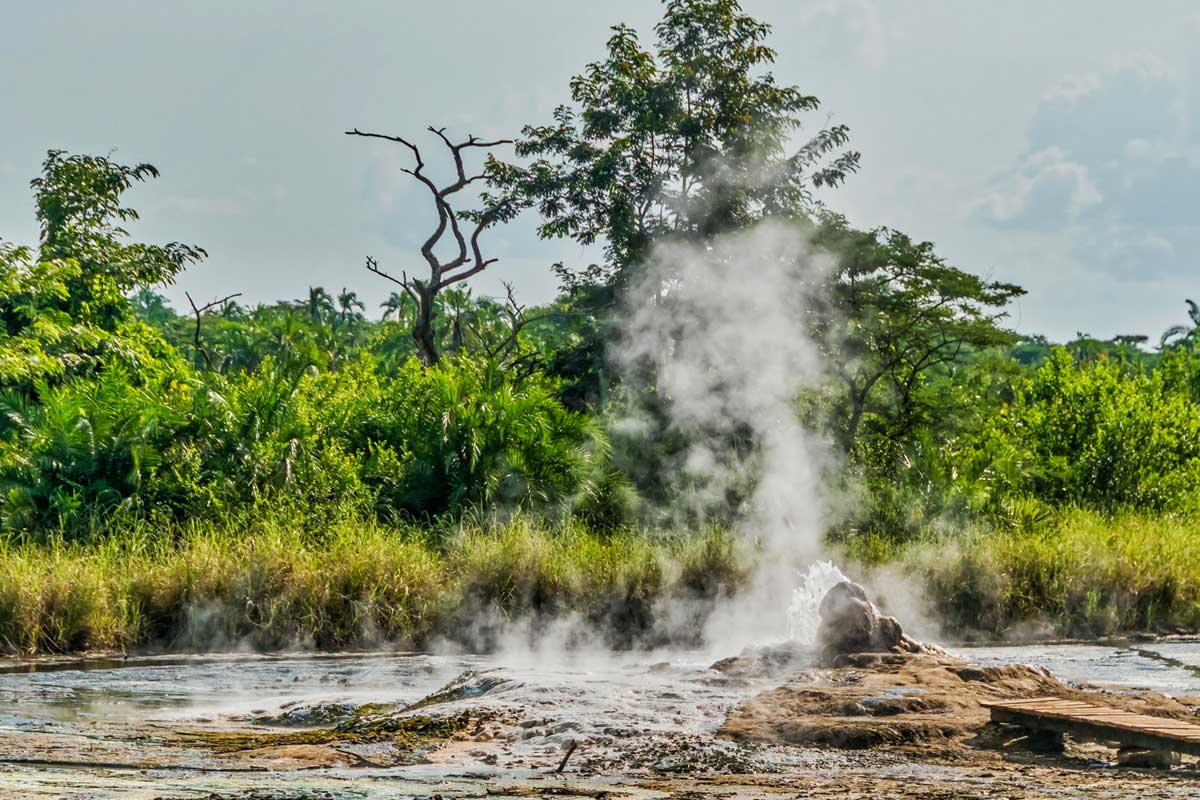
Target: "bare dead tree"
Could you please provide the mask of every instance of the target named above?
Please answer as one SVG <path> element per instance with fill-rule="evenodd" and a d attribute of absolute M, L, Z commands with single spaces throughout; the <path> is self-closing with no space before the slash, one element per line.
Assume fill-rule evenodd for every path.
<path fill-rule="evenodd" d="M 402 169 L 428 189 L 435 205 L 438 219 L 435 229 L 422 245 L 420 251 L 428 267 L 428 278 L 410 277 L 402 270 L 400 279 L 381 269 L 377 261 L 369 256 L 366 261 L 368 270 L 402 287 L 418 306 L 412 334 L 423 362 L 428 365 L 437 364 L 439 357 L 434 331 L 435 304 L 438 293 L 445 287 L 474 276 L 499 259 L 483 257 L 478 240 L 483 231 L 497 222 L 509 220 L 518 210 L 511 199 L 495 200 L 484 195 L 484 209 L 457 212 L 452 205 L 452 198 L 463 189 L 488 177 L 487 171 L 468 177 L 463 158 L 464 151 L 473 148 L 484 150 L 513 142 L 507 139 L 484 141 L 472 136 L 456 145 L 445 134 L 445 129 L 430 126 L 428 130 L 439 138 L 450 152 L 455 168 L 455 179 L 441 188 L 424 171 L 426 165 L 419 148 L 403 137 L 352 129 L 346 135 L 381 139 L 402 144 L 410 150 L 415 160 L 415 167 Z M 446 261 L 433 252 L 448 234 L 456 243 L 456 254 Z M 468 233 L 464 233 L 460 221 L 473 226 Z"/>
<path fill-rule="evenodd" d="M 201 318 L 204 313 L 215 307 L 222 306 L 229 301 L 241 296 L 240 292 L 231 294 L 198 307 L 189 292 L 184 293 L 191 307 L 195 320 L 193 343 L 196 350 L 204 359 L 208 369 L 212 371 L 213 367 L 212 359 L 206 348 L 202 345 L 201 336 Z"/>

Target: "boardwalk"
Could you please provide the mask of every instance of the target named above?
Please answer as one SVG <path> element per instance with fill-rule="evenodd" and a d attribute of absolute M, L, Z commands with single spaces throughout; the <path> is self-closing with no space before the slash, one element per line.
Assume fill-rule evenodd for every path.
<path fill-rule="evenodd" d="M 990 709 L 991 719 L 996 722 L 1017 724 L 1028 729 L 1066 733 L 1078 738 L 1117 743 L 1123 746 L 1175 752 L 1200 756 L 1200 725 L 1187 721 L 1139 714 L 1084 702 L 1050 697 L 1023 700 L 991 702 L 982 704 Z"/>

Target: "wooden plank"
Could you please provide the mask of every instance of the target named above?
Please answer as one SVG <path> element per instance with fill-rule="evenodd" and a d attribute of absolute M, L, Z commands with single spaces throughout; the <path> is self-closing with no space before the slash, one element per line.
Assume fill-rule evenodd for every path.
<path fill-rule="evenodd" d="M 1118 742 L 1119 744 L 1200 755 L 1200 726 L 1183 720 L 1155 717 L 1097 705 L 1081 701 L 1047 697 L 1008 701 L 984 702 L 983 706 L 989 708 L 993 721 L 1014 723 L 1027 728 L 1068 733 L 1081 738 Z"/>

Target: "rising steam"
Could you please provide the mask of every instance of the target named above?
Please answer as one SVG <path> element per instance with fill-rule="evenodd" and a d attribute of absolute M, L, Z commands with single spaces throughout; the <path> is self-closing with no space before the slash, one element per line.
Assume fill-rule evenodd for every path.
<path fill-rule="evenodd" d="M 829 451 L 820 437 L 802 427 L 796 404 L 800 389 L 818 384 L 824 372 L 820 351 L 807 326 L 832 258 L 814 249 L 800 230 L 782 223 L 764 223 L 744 232 L 725 235 L 704 245 L 670 243 L 655 247 L 639 283 L 631 288 L 619 362 L 630 376 L 651 368 L 668 429 L 686 443 L 670 478 L 676 511 L 690 520 L 721 512 L 736 519 L 742 534 L 760 547 L 762 567 L 752 588 L 721 608 L 711 618 L 706 639 L 724 649 L 787 636 L 787 606 L 796 582 L 796 568 L 810 564 L 820 556 L 823 525 L 822 471 Z"/>

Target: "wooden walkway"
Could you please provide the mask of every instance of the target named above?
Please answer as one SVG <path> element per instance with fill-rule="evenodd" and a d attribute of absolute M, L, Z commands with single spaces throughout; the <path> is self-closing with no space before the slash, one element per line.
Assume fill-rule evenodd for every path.
<path fill-rule="evenodd" d="M 1200 756 L 1200 725 L 1182 720 L 1139 714 L 1084 702 L 1050 697 L 1042 697 L 1025 700 L 986 702 L 981 705 L 990 709 L 992 721 L 1014 724 L 1033 730 L 1067 733 L 1077 738 L 1106 742 L 1116 742 L 1123 746 L 1157 750 L 1164 750 Z"/>

